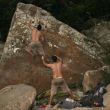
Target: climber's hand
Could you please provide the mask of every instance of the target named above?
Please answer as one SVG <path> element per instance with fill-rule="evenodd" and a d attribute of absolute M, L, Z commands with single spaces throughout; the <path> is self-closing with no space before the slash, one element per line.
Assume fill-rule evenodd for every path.
<path fill-rule="evenodd" d="M 42 56 L 42 60 L 44 60 L 44 56 Z"/>

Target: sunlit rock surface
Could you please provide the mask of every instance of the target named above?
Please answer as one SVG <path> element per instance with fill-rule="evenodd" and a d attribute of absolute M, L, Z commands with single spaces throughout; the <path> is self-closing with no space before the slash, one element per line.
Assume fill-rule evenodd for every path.
<path fill-rule="evenodd" d="M 32 56 L 25 51 L 25 48 L 29 43 L 31 39 L 31 32 L 26 24 L 31 18 L 34 22 L 33 25 L 36 24 L 41 23 L 41 24 L 43 28 L 43 33 L 45 37 L 45 42 L 43 42 L 44 49 L 47 57 L 54 54 L 57 55 L 62 58 L 64 63 L 65 63 L 65 66 L 62 71 L 63 71 L 64 76 L 65 80 L 69 83 L 81 83 L 83 77 L 83 73 L 84 73 L 88 70 L 96 69 L 102 66 L 102 65 L 99 60 L 102 56 L 101 56 L 104 51 L 100 47 L 96 42 L 90 42 L 86 40 L 86 36 L 85 36 L 74 29 L 63 23 L 54 18 L 51 14 L 44 10 L 38 7 L 28 4 L 19 3 L 16 10 L 12 20 L 11 25 L 9 32 L 1 59 L 1 63 L 2 65 L 0 71 L 0 88 L 1 88 L 9 84 L 13 84 L 24 83 L 32 85 L 40 92 L 50 87 L 51 75 L 51 70 L 47 68 L 42 64 L 41 57 L 37 56 L 35 57 L 37 58 L 32 58 Z"/>

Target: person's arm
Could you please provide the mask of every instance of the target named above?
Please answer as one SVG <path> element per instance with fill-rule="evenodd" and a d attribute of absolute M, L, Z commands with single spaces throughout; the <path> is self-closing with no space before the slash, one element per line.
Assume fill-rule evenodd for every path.
<path fill-rule="evenodd" d="M 44 56 L 42 56 L 42 60 L 44 65 L 48 67 L 51 67 L 51 64 L 46 63 L 44 59 Z"/>

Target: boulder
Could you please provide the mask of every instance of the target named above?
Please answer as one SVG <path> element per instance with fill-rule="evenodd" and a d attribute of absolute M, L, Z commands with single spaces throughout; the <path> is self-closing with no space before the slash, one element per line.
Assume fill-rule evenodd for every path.
<path fill-rule="evenodd" d="M 98 54 L 103 51 L 103 50 L 94 43 L 91 43 L 84 40 L 87 37 L 85 36 L 74 29 L 63 23 L 54 18 L 51 14 L 41 8 L 35 6 L 31 4 L 28 4 L 18 3 L 15 13 L 12 20 L 9 32 L 4 48 L 3 54 L 1 58 L 0 77 L 0 88 L 10 84 L 26 83 L 27 84 L 33 85 L 37 90 L 39 92 L 49 89 L 50 85 L 51 78 L 51 70 L 47 68 L 42 64 L 41 58 L 38 54 L 35 59 L 28 53 L 25 51 L 25 47 L 29 44 L 31 37 L 31 33 L 27 25 L 25 24 L 31 19 L 35 22 L 32 24 L 36 24 L 40 23 L 41 24 L 43 28 L 42 33 L 44 34 L 45 38 L 45 42 L 43 42 L 44 50 L 46 54 L 47 58 L 54 54 L 57 55 L 62 58 L 66 66 L 64 67 L 62 71 L 65 79 L 68 83 L 78 83 L 82 81 L 82 74 L 86 71 L 92 69 L 96 69 L 102 66 L 101 62 L 99 60 L 99 56 L 101 59 L 101 55 Z M 96 45 L 96 47 L 93 46 Z"/>
<path fill-rule="evenodd" d="M 17 8 L 14 15 L 11 23 L 10 30 L 8 36 L 7 42 L 4 50 L 5 54 L 5 55 L 8 54 L 8 56 L 14 54 L 15 51 L 21 48 L 18 47 L 23 47 L 25 44 L 26 43 L 28 43 L 30 39 L 30 33 L 26 25 L 26 22 L 31 18 L 34 23 L 32 24 L 42 24 L 44 30 L 45 30 L 54 34 L 57 34 L 63 37 L 64 37 L 72 39 L 70 40 L 81 47 L 79 48 L 85 53 L 95 58 L 102 58 L 105 52 L 105 50 L 94 40 L 95 41 L 90 41 L 86 36 L 78 32 L 78 31 L 63 23 L 54 18 L 51 14 L 41 8 L 35 6 L 31 4 L 28 4 L 18 3 Z M 51 42 L 47 42 L 53 44 L 53 46 L 58 47 L 63 47 L 68 46 L 60 41 L 59 43 L 55 45 L 55 43 Z M 12 42 L 13 39 L 16 42 Z M 15 37 L 13 36 L 19 36 L 17 37 L 13 38 Z M 5 57 L 7 57 L 6 56 L 2 55 Z M 10 45 L 10 46 L 8 45 L 9 43 Z M 14 33 L 15 32 L 17 33 Z M 19 39 L 20 38 L 22 39 Z M 24 45 L 23 44 L 24 42 Z"/>
<path fill-rule="evenodd" d="M 0 110 L 28 110 L 31 105 L 35 99 L 36 93 L 36 92 L 35 88 L 32 87 L 24 84 L 21 84 L 17 85 L 11 85 L 7 86 L 4 88 L 0 90 Z"/>
<path fill-rule="evenodd" d="M 3 52 L 4 44 L 5 43 L 0 42 L 0 59 L 1 57 Z"/>
<path fill-rule="evenodd" d="M 104 66 L 101 68 L 98 69 L 101 70 L 109 74 L 110 72 L 110 65 L 106 66 Z"/>
<path fill-rule="evenodd" d="M 102 47 L 100 48 L 104 48 L 105 52 L 105 54 L 103 54 L 103 62 L 108 63 L 110 64 L 110 22 L 109 21 L 105 21 L 96 19 L 94 22 L 95 24 L 93 27 L 87 30 L 84 30 L 84 34 L 89 38 L 94 41 L 94 40 Z"/>
<path fill-rule="evenodd" d="M 73 109 L 70 110 L 109 110 L 109 109 L 101 107 L 93 108 L 89 108 L 81 107 L 77 107 Z M 57 110 L 69 110 L 67 109 L 54 109 Z"/>
<path fill-rule="evenodd" d="M 110 109 L 110 83 L 106 88 L 107 92 L 103 97 L 104 100 L 103 103 L 105 107 Z"/>
<path fill-rule="evenodd" d="M 86 91 L 93 89 L 95 87 L 96 87 L 97 84 L 101 81 L 102 77 L 101 71 L 99 70 L 90 70 L 86 72 L 85 71 L 83 82 L 82 83 L 84 92 L 88 92 Z"/>
<path fill-rule="evenodd" d="M 110 72 L 110 66 L 108 65 L 109 66 L 104 66 L 100 68 L 99 68 L 96 70 L 89 70 L 85 72 L 83 82 L 82 83 L 84 92 L 88 92 L 86 91 L 93 89 L 95 87 L 96 87 L 97 84 L 104 81 L 104 83 L 108 82 L 107 83 L 109 82 L 105 80 L 107 79 L 103 79 L 106 78 L 108 76 L 110 76 L 109 74 Z"/>

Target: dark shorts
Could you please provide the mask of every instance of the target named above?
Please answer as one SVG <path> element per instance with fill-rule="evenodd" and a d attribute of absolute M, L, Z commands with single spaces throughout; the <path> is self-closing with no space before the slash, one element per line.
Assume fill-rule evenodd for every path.
<path fill-rule="evenodd" d="M 29 47 L 31 50 L 33 54 L 37 54 L 38 51 L 38 54 L 43 55 L 44 55 L 44 52 L 42 44 L 39 42 L 31 42 L 29 45 Z"/>
<path fill-rule="evenodd" d="M 68 86 L 63 78 L 57 78 L 52 80 L 51 89 L 51 94 L 53 95 L 57 93 L 57 89 L 60 88 L 65 92 L 70 92 L 70 88 L 69 90 Z"/>

